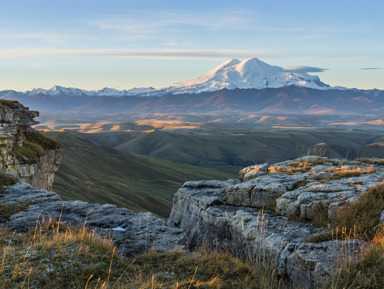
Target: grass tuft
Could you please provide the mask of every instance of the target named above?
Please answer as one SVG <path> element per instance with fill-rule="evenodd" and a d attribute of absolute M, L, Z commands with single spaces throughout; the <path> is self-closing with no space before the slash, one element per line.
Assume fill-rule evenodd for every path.
<path fill-rule="evenodd" d="M 36 160 L 45 154 L 45 150 L 51 150 L 61 148 L 61 144 L 55 140 L 48 137 L 38 131 L 34 131 L 29 134 L 27 134 L 21 146 L 14 146 L 12 150 L 11 154 L 17 158 L 22 161 L 26 161 L 25 157 L 31 162 L 37 161 Z"/>
<path fill-rule="evenodd" d="M 34 131 L 26 136 L 26 140 L 32 143 L 36 144 L 40 146 L 45 150 L 49 150 L 58 149 L 62 147 L 60 143 L 57 141 L 45 135 L 39 131 L 35 130 Z"/>
<path fill-rule="evenodd" d="M 373 238 L 374 234 L 373 228 L 378 225 L 380 213 L 384 210 L 384 184 L 380 184 L 380 185 L 370 188 L 368 192 L 362 194 L 358 200 L 349 206 L 345 206 L 339 209 L 332 223 L 332 227 L 344 227 L 348 230 L 354 230 L 357 235 L 362 239 L 366 240 L 370 240 Z"/>
<path fill-rule="evenodd" d="M 384 288 L 384 236 L 383 232 L 384 228 L 382 224 L 380 232 L 379 230 L 376 234 L 372 240 L 372 246 L 365 251 L 361 259 L 357 262 L 346 262 L 331 280 L 327 287 L 335 289 L 340 288 L 366 288 L 379 289 Z"/>
<path fill-rule="evenodd" d="M 363 174 L 369 174 L 374 172 L 375 171 L 373 167 L 367 168 L 366 169 L 358 167 L 359 168 L 354 168 L 342 167 L 340 168 L 331 168 L 326 170 L 326 172 L 332 173 L 332 175 L 328 177 L 319 179 L 320 182 L 324 182 L 332 180 L 344 178 L 357 177 Z"/>
<path fill-rule="evenodd" d="M 10 100 L 0 99 L 0 108 L 4 109 L 5 108 L 17 109 L 21 107 L 24 108 L 17 100 Z"/>
<path fill-rule="evenodd" d="M 41 223 L 33 230 L 26 233 L 12 234 L 0 229 L 0 250 L 3 254 L 0 260 L 0 288 L 97 288 L 101 289 L 144 288 L 259 288 L 280 288 L 274 272 L 255 269 L 252 265 L 232 256 L 228 253 L 215 251 L 209 252 L 202 248 L 190 254 L 178 251 L 166 253 L 150 252 L 139 255 L 133 260 L 124 259 L 115 249 L 114 244 L 111 239 L 95 231 L 91 231 L 84 226 L 80 228 L 64 225 L 52 220 Z"/>
<path fill-rule="evenodd" d="M 338 238 L 338 232 L 343 232 L 347 235 L 357 239 L 368 241 L 372 241 L 375 237 L 377 233 L 377 227 L 379 224 L 379 218 L 381 213 L 384 209 L 384 184 L 380 184 L 380 185 L 370 188 L 369 191 L 361 195 L 360 199 L 350 205 L 346 205 L 340 208 L 331 222 L 329 230 L 312 236 L 304 241 L 307 242 L 321 242 Z M 316 225 L 324 225 L 325 210 L 320 209 L 319 211 L 318 224 Z"/>
<path fill-rule="evenodd" d="M 360 158 L 355 160 L 357 161 L 368 164 L 383 165 L 384 165 L 384 159 L 380 159 L 364 158 Z"/>

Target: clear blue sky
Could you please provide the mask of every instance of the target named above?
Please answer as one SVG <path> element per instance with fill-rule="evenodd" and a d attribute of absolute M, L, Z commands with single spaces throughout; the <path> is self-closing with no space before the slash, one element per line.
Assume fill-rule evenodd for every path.
<path fill-rule="evenodd" d="M 351 87 L 384 89 L 384 0 L 359 1 L 329 0 L 322 1 L 274 0 L 265 1 L 251 0 L 247 1 L 207 0 L 203 1 L 139 0 L 0 0 L 0 90 L 6 89 L 25 90 L 39 87 L 46 88 L 58 85 L 88 89 L 99 89 L 106 87 L 121 89 L 152 86 L 159 88 L 199 76 L 230 58 L 246 59 L 252 57 L 257 57 L 270 64 L 286 67 L 291 65 L 319 67 L 327 70 L 318 74 L 322 81 L 329 84 Z"/>

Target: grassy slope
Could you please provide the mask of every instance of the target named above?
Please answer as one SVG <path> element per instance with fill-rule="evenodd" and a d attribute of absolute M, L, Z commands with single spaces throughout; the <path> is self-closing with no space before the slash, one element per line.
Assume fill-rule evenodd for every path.
<path fill-rule="evenodd" d="M 65 199 L 78 199 L 90 202 L 110 203 L 140 211 L 147 210 L 162 216 L 167 216 L 171 209 L 173 196 L 182 183 L 189 180 L 212 179 L 225 179 L 235 176 L 220 172 L 187 165 L 176 164 L 164 160 L 146 156 L 141 156 L 126 152 L 105 148 L 67 133 L 48 133 L 48 135 L 62 143 L 65 151 L 63 162 L 59 170 L 55 175 L 55 181 L 53 189 Z"/>
<path fill-rule="evenodd" d="M 308 154 L 309 150 L 331 157 L 345 158 L 348 154 L 348 158 L 383 156 L 384 152 L 384 147 L 372 146 L 366 146 L 369 144 L 382 141 L 383 137 L 378 136 L 370 132 L 339 130 L 265 130 L 253 131 L 228 129 L 227 131 L 220 130 L 196 131 L 170 133 L 165 131 L 156 131 L 152 133 L 136 133 L 133 138 L 131 133 L 114 133 L 106 139 L 106 134 L 79 134 L 79 136 L 101 144 L 106 144 L 119 150 L 159 157 L 175 162 L 213 168 L 235 172 L 241 167 L 249 165 L 268 161 L 271 163 L 295 158 L 299 156 Z M 318 146 L 315 146 L 320 143 L 326 143 L 328 147 Z"/>

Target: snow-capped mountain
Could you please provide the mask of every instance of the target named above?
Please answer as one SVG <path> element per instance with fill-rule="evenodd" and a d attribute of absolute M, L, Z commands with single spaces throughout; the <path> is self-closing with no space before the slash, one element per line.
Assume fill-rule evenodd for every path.
<path fill-rule="evenodd" d="M 130 90 L 120 90 L 109 88 L 104 88 L 100 90 L 91 91 L 94 93 L 98 96 L 129 96 L 136 95 L 143 96 L 147 96 L 154 92 L 156 92 L 156 89 L 155 89 L 151 87 L 147 88 L 134 88 Z"/>
<path fill-rule="evenodd" d="M 49 89 L 39 88 L 24 92 L 18 92 L 11 90 L 0 91 L 0 97 L 6 98 L 7 97 L 11 97 L 16 94 L 30 96 L 32 97 L 40 95 L 53 96 L 76 96 L 74 97 L 83 96 L 90 96 L 94 97 L 103 96 L 117 97 L 124 96 L 146 96 L 150 95 L 157 90 L 151 87 L 147 88 L 134 88 L 130 90 L 119 90 L 111 88 L 104 88 L 100 90 L 89 90 L 91 91 L 75 88 L 68 88 L 60 86 L 55 86 Z"/>
<path fill-rule="evenodd" d="M 0 97 L 8 97 L 12 95 L 19 94 L 30 96 L 44 95 L 51 96 L 87 96 L 92 97 L 105 96 L 109 97 L 134 96 L 162 96 L 168 94 L 193 94 L 224 89 L 254 89 L 277 88 L 294 85 L 294 86 L 310 88 L 322 90 L 332 89 L 346 89 L 341 87 L 332 87 L 320 81 L 319 76 L 310 75 L 304 72 L 301 73 L 279 67 L 270 65 L 256 58 L 251 58 L 241 62 L 237 59 L 231 59 L 205 74 L 200 77 L 171 86 L 159 89 L 150 88 L 135 88 L 128 90 L 119 90 L 111 88 L 104 88 L 100 90 L 91 90 L 89 91 L 76 88 L 68 88 L 59 86 L 55 86 L 48 90 L 40 88 L 25 92 L 5 91 L 0 91 Z"/>
<path fill-rule="evenodd" d="M 34 89 L 30 91 L 26 91 L 25 94 L 29 96 L 35 96 L 40 94 L 44 95 L 55 96 L 61 95 L 80 96 L 88 95 L 87 96 L 92 95 L 94 94 L 90 91 L 86 91 L 81 89 L 75 88 L 68 88 L 59 86 L 55 86 L 47 90 L 40 88 Z"/>
<path fill-rule="evenodd" d="M 220 90 L 225 88 L 230 90 L 238 88 L 243 89 L 253 89 L 276 88 L 293 85 L 297 86 L 323 90 L 330 89 L 330 86 L 321 82 L 318 76 L 310 75 L 306 73 L 300 73 L 289 71 L 277 66 L 272 66 L 256 58 L 251 58 L 242 62 L 237 59 L 232 59 L 224 63 L 200 77 L 174 85 L 164 89 L 167 93 L 197 93 Z"/>

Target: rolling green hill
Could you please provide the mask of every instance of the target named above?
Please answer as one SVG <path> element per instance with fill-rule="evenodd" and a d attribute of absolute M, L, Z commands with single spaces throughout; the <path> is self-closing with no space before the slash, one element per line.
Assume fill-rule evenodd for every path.
<path fill-rule="evenodd" d="M 107 148 L 101 146 L 68 133 L 58 132 L 51 132 L 46 134 L 57 140 L 63 145 L 65 152 L 62 165 L 56 174 L 53 188 L 64 200 L 77 199 L 90 202 L 111 203 L 138 211 L 150 211 L 158 215 L 167 217 L 171 209 L 173 195 L 184 181 L 207 179 L 225 179 L 236 176 L 230 174 L 188 165 L 176 164 L 162 159 L 146 156 L 141 156 L 130 153 Z"/>
<path fill-rule="evenodd" d="M 379 145 L 384 142 L 383 133 L 379 134 L 371 131 L 338 129 L 278 129 L 243 130 L 231 128 L 223 129 L 215 129 L 200 130 L 181 130 L 171 132 L 160 130 L 150 133 L 138 133 L 122 132 L 98 134 L 84 134 L 76 133 L 79 137 L 120 150 L 162 158 L 178 163 L 190 164 L 198 166 L 211 168 L 232 173 L 237 173 L 238 169 L 256 163 L 268 162 L 272 163 L 296 158 L 303 155 L 312 154 L 318 154 L 331 157 L 354 159 L 360 157 L 384 157 L 384 146 Z"/>

